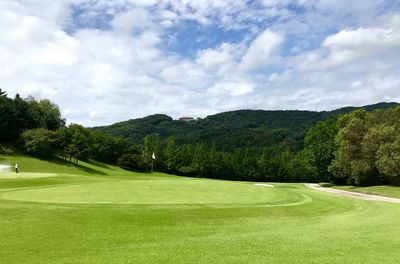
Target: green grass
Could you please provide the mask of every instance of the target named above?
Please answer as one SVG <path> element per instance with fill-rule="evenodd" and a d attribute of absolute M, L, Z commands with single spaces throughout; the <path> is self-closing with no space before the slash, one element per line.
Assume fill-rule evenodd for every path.
<path fill-rule="evenodd" d="M 81 163 L 81 167 L 66 166 L 61 160 L 49 162 L 21 156 L 0 156 L 0 165 L 17 160 L 20 164 L 22 172 L 16 177 L 15 173 L 0 173 L 0 263 L 195 263 L 398 263 L 400 256 L 400 205 L 360 200 L 326 193 L 306 188 L 301 184 L 275 184 L 274 188 L 257 186 L 249 182 L 236 182 L 186 178 L 158 173 L 146 174 L 127 172 L 112 166 L 93 163 Z"/>
<path fill-rule="evenodd" d="M 344 190 L 358 192 L 362 193 L 378 195 L 397 198 L 400 198 L 400 187 L 396 186 L 393 186 L 381 185 L 379 186 L 370 186 L 366 187 L 352 186 L 334 186 L 334 188 Z"/>

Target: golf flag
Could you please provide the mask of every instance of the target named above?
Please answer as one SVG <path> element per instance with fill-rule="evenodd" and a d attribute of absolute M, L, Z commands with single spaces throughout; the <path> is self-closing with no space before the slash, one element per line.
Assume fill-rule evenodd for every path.
<path fill-rule="evenodd" d="M 152 158 L 153 159 L 155 160 L 156 159 L 155 154 L 153 151 Z"/>

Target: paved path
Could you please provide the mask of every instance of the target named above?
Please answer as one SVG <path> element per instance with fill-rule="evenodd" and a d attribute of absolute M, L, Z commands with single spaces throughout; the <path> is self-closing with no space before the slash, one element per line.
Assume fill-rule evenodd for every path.
<path fill-rule="evenodd" d="M 326 192 L 333 193 L 337 194 L 351 197 L 366 200 L 377 201 L 381 201 L 395 203 L 400 203 L 400 199 L 398 198 L 394 198 L 376 195 L 367 194 L 361 193 L 342 190 L 334 189 L 330 188 L 322 187 L 318 184 L 310 183 L 306 184 L 305 185 L 309 188 L 314 189 Z"/>

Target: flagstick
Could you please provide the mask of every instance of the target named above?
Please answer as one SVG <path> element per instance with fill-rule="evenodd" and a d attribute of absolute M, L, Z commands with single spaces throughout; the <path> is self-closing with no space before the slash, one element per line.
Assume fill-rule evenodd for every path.
<path fill-rule="evenodd" d="M 154 167 L 154 160 L 156 159 L 155 154 L 153 151 L 152 156 L 152 158 L 151 171 L 152 174 Z"/>

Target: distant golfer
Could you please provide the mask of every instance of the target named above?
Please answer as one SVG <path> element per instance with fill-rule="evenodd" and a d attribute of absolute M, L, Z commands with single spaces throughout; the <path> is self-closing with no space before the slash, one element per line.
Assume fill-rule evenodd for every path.
<path fill-rule="evenodd" d="M 19 166 L 17 162 L 15 165 L 15 169 L 16 173 L 19 173 Z"/>

